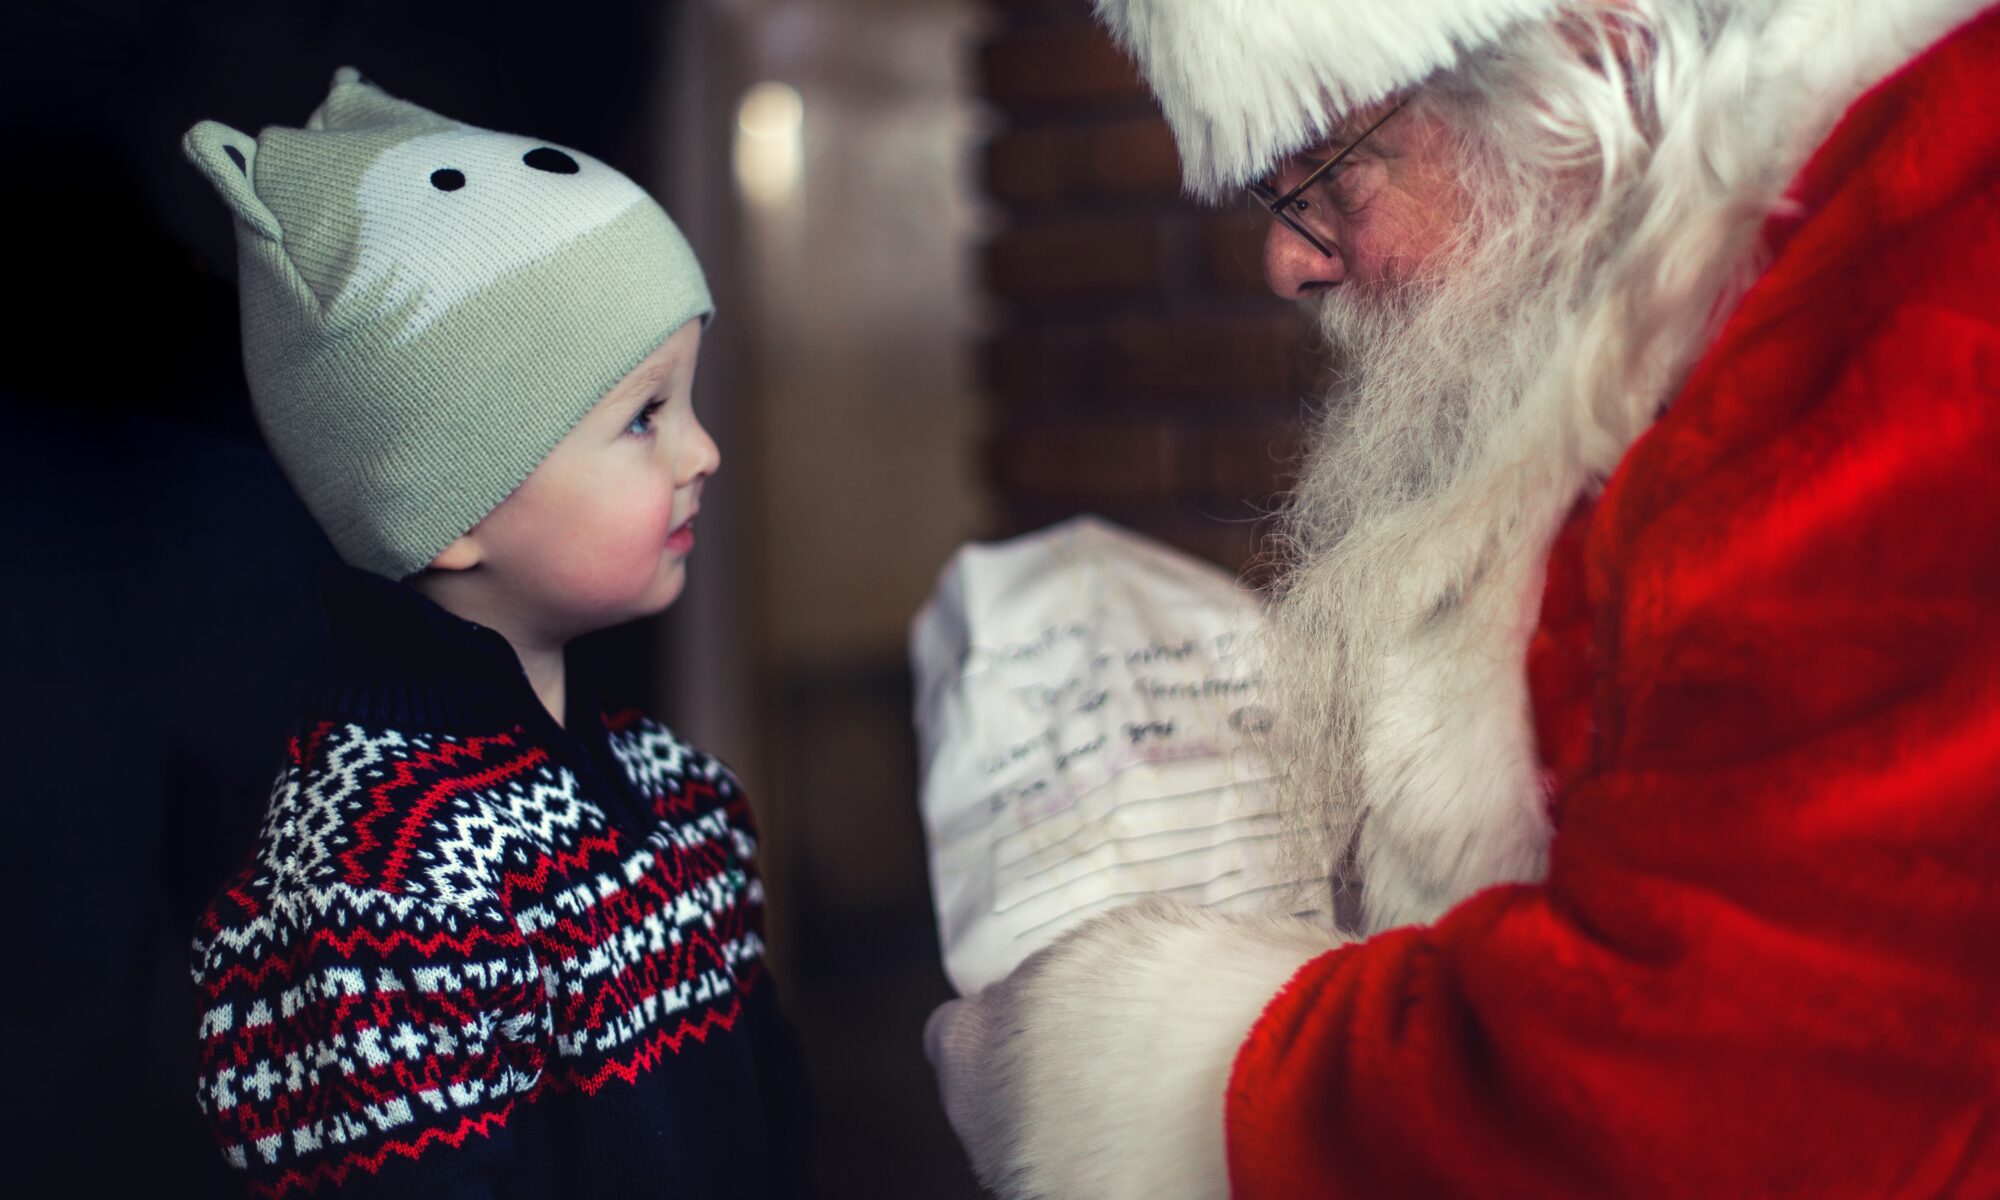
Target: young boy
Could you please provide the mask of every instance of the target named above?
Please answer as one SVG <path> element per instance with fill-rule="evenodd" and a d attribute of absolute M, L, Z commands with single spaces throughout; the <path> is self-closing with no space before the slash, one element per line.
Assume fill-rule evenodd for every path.
<path fill-rule="evenodd" d="M 639 714 L 602 714 L 567 643 L 583 633 L 663 610 L 682 589 L 702 489 L 719 456 L 689 406 L 701 329 L 713 306 L 690 246 L 650 197 L 605 164 L 542 142 L 466 126 L 398 100 L 344 68 L 304 129 L 270 127 L 254 138 L 211 121 L 191 129 L 183 145 L 237 218 L 245 365 L 260 424 L 288 476 L 347 562 L 324 585 L 334 644 L 330 675 L 307 688 L 253 859 L 203 917 L 195 946 L 202 1066 L 198 1101 L 256 1194 L 475 1197 L 767 1196 L 803 1191 L 802 1089 L 795 1052 L 761 965 L 761 898 L 746 803 L 728 769 Z"/>

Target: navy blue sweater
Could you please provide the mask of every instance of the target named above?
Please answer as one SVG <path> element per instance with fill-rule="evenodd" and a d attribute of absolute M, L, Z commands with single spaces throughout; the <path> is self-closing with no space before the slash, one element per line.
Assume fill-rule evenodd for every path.
<path fill-rule="evenodd" d="M 582 663 L 570 656 L 566 730 L 538 702 L 511 648 L 497 633 L 451 615 L 409 587 L 342 566 L 324 580 L 334 649 L 330 674 L 306 689 L 253 859 L 203 916 L 195 946 L 202 1066 L 198 1098 L 229 1159 L 263 1196 L 483 1197 L 790 1196 L 804 1192 L 804 1101 L 796 1047 L 762 965 L 762 888 L 754 869 L 754 832 L 740 788 L 727 768 L 637 713 L 601 713 Z"/>

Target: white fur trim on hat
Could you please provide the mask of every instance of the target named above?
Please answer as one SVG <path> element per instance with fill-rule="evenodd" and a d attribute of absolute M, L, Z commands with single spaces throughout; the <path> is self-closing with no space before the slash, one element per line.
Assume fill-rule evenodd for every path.
<path fill-rule="evenodd" d="M 1490 42 L 1521 22 L 1547 15 L 1563 0 L 1094 0 L 1097 15 L 1137 63 L 1160 102 L 1180 149 L 1186 188 L 1207 198 L 1247 183 L 1326 132 L 1338 118 L 1458 63 L 1460 54 Z"/>

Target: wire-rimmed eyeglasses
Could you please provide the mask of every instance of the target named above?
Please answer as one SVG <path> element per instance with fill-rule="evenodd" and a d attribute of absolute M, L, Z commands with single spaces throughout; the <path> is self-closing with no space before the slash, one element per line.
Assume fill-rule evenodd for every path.
<path fill-rule="evenodd" d="M 1311 230 L 1295 213 L 1309 210 L 1311 202 L 1302 196 L 1308 188 L 1338 166 L 1376 130 L 1404 106 L 1399 102 L 1338 152 L 1312 169 L 1294 186 L 1282 194 L 1263 181 L 1252 182 L 1247 188 L 1257 202 L 1325 257 L 1334 258 L 1335 250 Z"/>

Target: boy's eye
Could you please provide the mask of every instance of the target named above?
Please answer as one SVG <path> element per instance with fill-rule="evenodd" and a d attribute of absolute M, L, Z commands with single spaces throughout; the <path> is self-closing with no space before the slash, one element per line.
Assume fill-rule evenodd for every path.
<path fill-rule="evenodd" d="M 633 417 L 626 428 L 626 432 L 642 436 L 653 432 L 653 419 L 665 401 L 655 399 L 647 402 Z"/>

